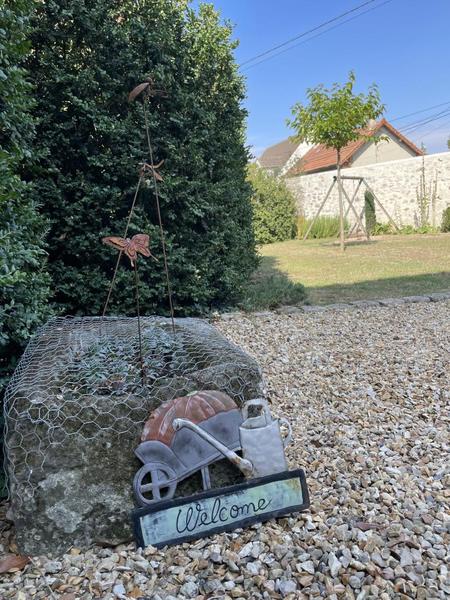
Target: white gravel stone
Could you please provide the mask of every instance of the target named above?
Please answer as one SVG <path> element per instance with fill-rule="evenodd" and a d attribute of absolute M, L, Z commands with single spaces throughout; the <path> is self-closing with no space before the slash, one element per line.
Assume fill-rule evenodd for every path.
<path fill-rule="evenodd" d="M 313 574 L 315 573 L 315 569 L 314 564 L 312 561 L 307 561 L 302 563 L 301 562 L 300 567 L 301 571 Z"/>
<path fill-rule="evenodd" d="M 328 567 L 329 565 L 331 575 L 333 578 L 337 576 L 342 567 L 342 563 L 339 561 L 334 553 L 330 553 L 329 555 L 328 562 Z"/>
<path fill-rule="evenodd" d="M 388 306 L 356 307 L 340 310 L 317 310 L 286 314 L 265 313 L 257 317 L 238 313 L 217 321 L 217 328 L 260 362 L 273 414 L 287 417 L 292 424 L 294 443 L 287 448 L 289 468 L 305 468 L 311 500 L 310 511 L 170 548 L 137 550 L 133 543 L 114 549 L 94 548 L 84 553 L 74 549 L 60 558 L 35 557 L 21 572 L 1 575 L 0 598 L 7 600 L 45 600 L 73 593 L 76 600 L 116 600 L 117 586 L 123 586 L 127 597 L 167 600 L 179 598 L 211 598 L 264 600 L 283 597 L 302 600 L 310 598 L 404 600 L 408 598 L 446 600 L 449 596 L 447 563 L 450 532 L 447 525 L 450 499 L 448 461 L 450 420 L 449 395 L 450 301 L 392 304 Z M 5 517 L 7 506 L 0 504 L 0 545 L 3 553 L 15 552 L 14 533 Z"/>

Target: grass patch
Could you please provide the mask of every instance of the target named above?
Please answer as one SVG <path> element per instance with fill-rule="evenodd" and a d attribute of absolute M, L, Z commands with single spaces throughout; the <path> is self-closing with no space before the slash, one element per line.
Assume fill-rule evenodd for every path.
<path fill-rule="evenodd" d="M 426 294 L 450 290 L 450 271 L 448 258 L 450 254 L 450 234 L 443 233 L 402 236 L 380 236 L 368 242 L 351 242 L 344 253 L 340 252 L 337 240 L 294 240 L 262 246 L 261 251 L 263 258 L 259 271 L 259 276 L 281 272 L 293 283 L 301 283 L 305 286 L 309 301 L 313 304 L 323 304 L 356 300 Z"/>

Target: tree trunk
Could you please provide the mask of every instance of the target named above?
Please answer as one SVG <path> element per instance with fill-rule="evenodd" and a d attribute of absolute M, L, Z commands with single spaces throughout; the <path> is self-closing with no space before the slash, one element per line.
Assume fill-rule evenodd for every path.
<path fill-rule="evenodd" d="M 340 148 L 337 151 L 337 182 L 338 186 L 339 208 L 340 230 L 340 247 L 341 251 L 345 251 L 344 230 L 344 221 L 343 202 L 341 176 L 340 153 Z"/>

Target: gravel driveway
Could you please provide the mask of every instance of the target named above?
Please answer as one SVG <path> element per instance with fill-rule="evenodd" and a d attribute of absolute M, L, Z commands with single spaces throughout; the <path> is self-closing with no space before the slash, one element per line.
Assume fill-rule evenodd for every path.
<path fill-rule="evenodd" d="M 385 307 L 341 310 L 294 315 L 236 316 L 216 321 L 218 329 L 260 361 L 274 413 L 286 416 L 293 424 L 295 442 L 288 449 L 290 467 L 300 466 L 306 469 L 312 508 L 306 513 L 161 551 L 151 548 L 136 553 L 133 545 L 110 549 L 95 549 L 82 554 L 77 548 L 58 560 L 34 559 L 22 573 L 10 574 L 0 586 L 0 598 L 61 598 L 65 600 L 86 599 L 145 598 L 173 600 L 177 598 L 321 598 L 442 599 L 450 597 L 450 584 L 448 580 L 450 479 L 449 455 L 450 431 L 449 391 L 450 301 Z"/>

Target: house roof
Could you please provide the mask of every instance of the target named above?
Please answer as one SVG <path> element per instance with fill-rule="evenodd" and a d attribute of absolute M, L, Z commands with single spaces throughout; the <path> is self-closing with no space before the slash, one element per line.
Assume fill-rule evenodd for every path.
<path fill-rule="evenodd" d="M 299 145 L 299 142 L 294 143 L 288 138 L 266 149 L 258 160 L 260 164 L 263 168 L 278 168 L 283 167 L 288 160 Z"/>
<path fill-rule="evenodd" d="M 307 152 L 285 175 L 292 176 L 302 173 L 309 173 L 334 168 L 337 162 L 337 153 L 335 149 L 327 147 L 323 145 L 316 145 Z M 383 118 L 379 121 L 370 129 L 364 132 L 365 135 L 375 135 L 383 126 L 395 137 L 401 141 L 413 151 L 417 155 L 422 155 L 423 153 L 417 146 L 392 126 L 387 120 Z M 341 150 L 341 165 L 346 167 L 355 154 L 368 140 L 364 137 L 350 143 Z"/>

